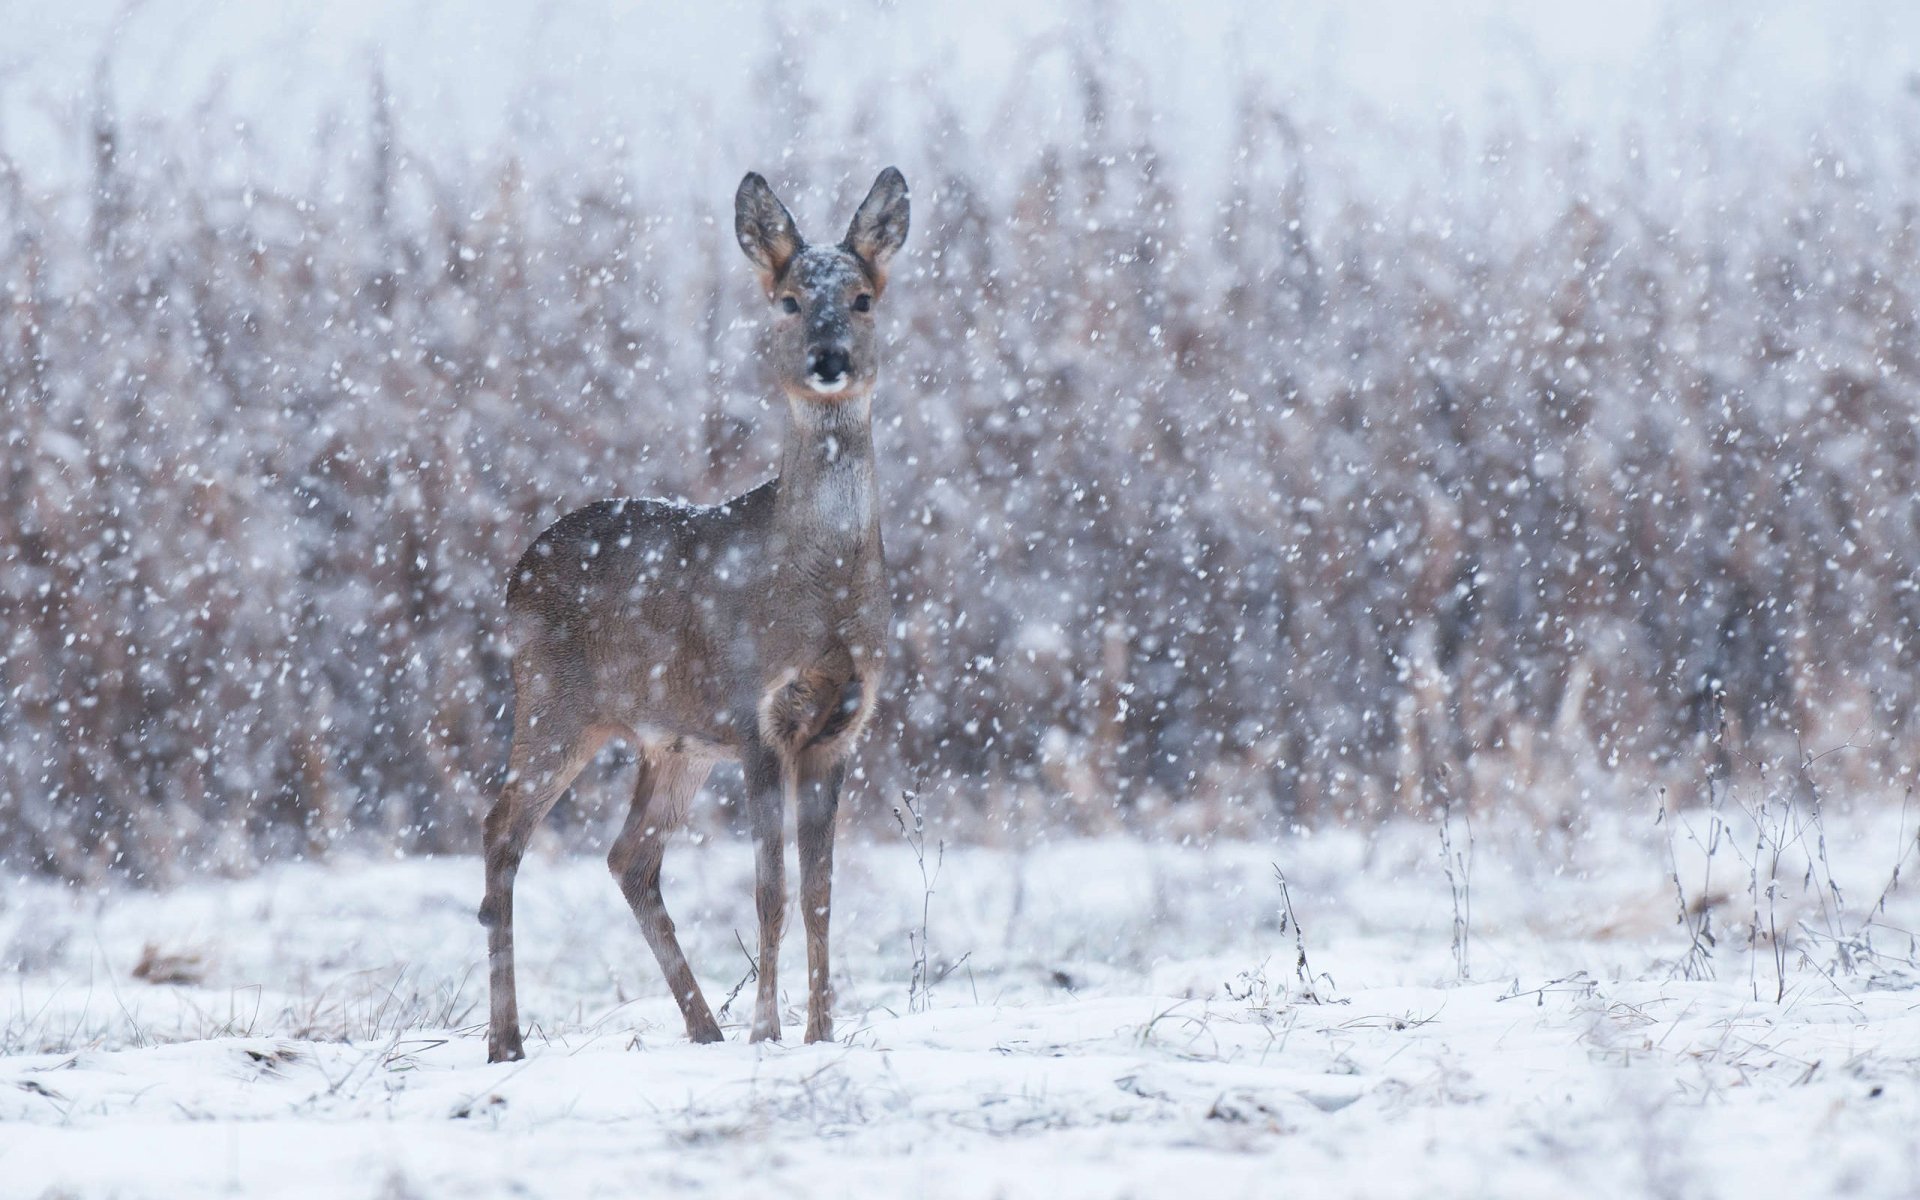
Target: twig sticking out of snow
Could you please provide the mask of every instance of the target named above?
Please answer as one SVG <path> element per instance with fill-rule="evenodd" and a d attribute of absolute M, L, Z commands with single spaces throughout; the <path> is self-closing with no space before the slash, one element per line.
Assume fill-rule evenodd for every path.
<path fill-rule="evenodd" d="M 931 1006 L 931 989 L 937 981 L 929 972 L 928 933 L 931 900 L 944 860 L 944 840 L 936 842 L 933 866 L 929 868 L 927 859 L 926 832 L 923 814 L 915 805 L 916 795 L 910 791 L 904 791 L 901 804 L 892 811 L 913 854 L 924 886 L 918 931 L 908 931 L 913 955 L 913 964 L 909 996 L 909 1010 L 913 1012 L 927 1011 Z"/>
<path fill-rule="evenodd" d="M 1669 875 L 1675 891 L 1678 923 L 1688 932 L 1688 951 L 1673 971 L 1690 982 L 1715 979 L 1711 956 L 1716 943 L 1712 930 L 1712 898 L 1709 890 L 1713 858 L 1718 849 L 1725 824 L 1710 801 L 1708 838 L 1704 845 L 1706 863 L 1700 892 L 1690 904 L 1681 878 L 1673 830 L 1677 819 L 1669 813 L 1666 788 L 1661 788 L 1656 824 L 1664 825 L 1669 859 Z M 1688 826 L 1689 836 L 1699 839 Z"/>
<path fill-rule="evenodd" d="M 1448 769 L 1443 765 L 1432 774 L 1434 789 L 1441 801 L 1439 831 L 1442 858 L 1453 908 L 1451 939 L 1458 980 L 1464 982 L 1470 978 L 1469 949 L 1472 913 L 1471 884 L 1474 837 L 1470 818 L 1462 808 L 1461 814 L 1466 840 L 1463 847 L 1454 838 L 1452 827 L 1456 803 L 1450 786 Z"/>
<path fill-rule="evenodd" d="M 1292 929 L 1296 945 L 1296 974 L 1301 986 L 1301 997 L 1311 1003 L 1320 1004 L 1330 1001 L 1333 981 L 1330 975 L 1319 975 L 1327 984 L 1330 995 L 1323 997 L 1315 986 L 1315 975 L 1309 964 L 1303 929 L 1292 906 L 1287 879 L 1276 862 L 1271 868 L 1280 888 L 1283 908 L 1282 932 Z"/>

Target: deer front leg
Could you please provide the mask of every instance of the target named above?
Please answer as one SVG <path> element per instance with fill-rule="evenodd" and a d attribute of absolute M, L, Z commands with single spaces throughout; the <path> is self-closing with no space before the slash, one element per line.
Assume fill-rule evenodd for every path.
<path fill-rule="evenodd" d="M 809 980 L 808 1022 L 805 1040 L 809 1043 L 832 1040 L 833 1034 L 829 952 L 829 924 L 833 849 L 838 802 L 845 772 L 845 762 L 836 762 L 816 772 L 800 786 L 797 802 L 797 832 L 804 928 L 806 933 Z"/>
<path fill-rule="evenodd" d="M 785 911 L 785 890 L 783 829 L 786 794 L 792 770 L 777 751 L 756 740 L 744 756 L 748 808 L 756 855 L 756 906 L 760 929 L 757 994 L 750 1041 L 779 1040 L 781 1035 L 778 988 L 778 958 Z"/>

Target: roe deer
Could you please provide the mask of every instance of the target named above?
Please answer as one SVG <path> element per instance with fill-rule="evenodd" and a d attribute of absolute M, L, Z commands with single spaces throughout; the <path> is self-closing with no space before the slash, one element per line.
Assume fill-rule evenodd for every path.
<path fill-rule="evenodd" d="M 522 1059 L 513 959 L 512 888 L 527 842 L 541 819 L 608 738 L 624 737 L 640 751 L 639 784 L 608 861 L 665 975 L 693 1042 L 723 1038 L 676 939 L 659 887 L 664 844 L 718 759 L 740 760 L 755 850 L 759 954 L 752 1041 L 781 1037 L 777 963 L 786 902 L 782 825 L 788 803 L 795 806 L 809 977 L 807 1042 L 831 1038 L 828 926 L 835 817 L 847 756 L 872 712 L 883 669 L 891 606 L 874 501 L 871 394 L 876 375 L 875 306 L 909 226 L 908 190 L 899 171 L 882 171 L 839 245 L 809 245 L 761 175 L 748 173 L 735 196 L 736 235 L 774 308 L 767 351 L 788 407 L 779 476 L 728 503 L 703 508 L 653 500 L 606 500 L 564 516 L 535 540 L 513 571 L 507 594 L 516 708 L 508 775 L 485 824 L 486 891 L 479 918 L 487 928 L 490 971 L 489 1061 Z"/>

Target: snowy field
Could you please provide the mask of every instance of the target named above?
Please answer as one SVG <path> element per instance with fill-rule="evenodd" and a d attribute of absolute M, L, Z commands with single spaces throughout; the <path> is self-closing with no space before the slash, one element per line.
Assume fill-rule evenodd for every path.
<path fill-rule="evenodd" d="M 1704 829 L 1699 812 L 1678 825 L 1677 868 L 1694 914 L 1712 913 L 1719 942 L 1689 969 L 1664 830 L 1652 826 L 1539 836 L 1479 829 L 1449 884 L 1432 826 L 1194 847 L 1111 838 L 1016 849 L 950 848 L 928 894 L 912 850 L 898 841 L 846 845 L 836 905 L 840 1041 L 819 1047 L 745 1045 L 746 988 L 727 1010 L 725 1046 L 688 1045 L 646 948 L 599 862 L 560 855 L 555 842 L 528 863 L 519 894 L 523 1016 L 536 1025 L 524 1064 L 487 1065 L 477 862 L 455 859 L 281 867 L 244 881 L 212 880 L 160 894 L 13 888 L 0 912 L 0 957 L 21 965 L 0 1010 L 0 1194 L 31 1197 L 764 1195 L 973 1197 L 1910 1195 L 1920 1172 L 1920 1000 L 1900 893 L 1872 912 L 1913 829 L 1888 819 L 1828 830 L 1840 911 L 1803 887 L 1807 839 L 1787 840 L 1771 915 L 1790 954 L 1747 950 L 1751 876 L 1723 845 L 1712 873 L 1686 833 Z M 751 923 L 746 846 L 716 839 L 668 858 L 669 903 L 715 1005 L 746 976 Z M 1273 864 L 1285 870 L 1313 976 L 1304 986 Z M 1469 978 L 1461 983 L 1453 935 L 1458 892 Z M 799 981 L 799 939 L 790 937 L 783 979 Z M 914 983 L 924 943 L 931 994 Z M 786 1036 L 801 1034 L 793 996 Z"/>

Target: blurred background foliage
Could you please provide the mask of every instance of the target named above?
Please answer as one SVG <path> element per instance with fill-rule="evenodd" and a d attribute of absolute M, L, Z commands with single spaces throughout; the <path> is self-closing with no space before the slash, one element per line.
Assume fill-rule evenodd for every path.
<path fill-rule="evenodd" d="M 898 632 L 883 712 L 861 754 L 853 821 L 884 815 L 901 789 L 939 795 L 939 819 L 980 837 L 1132 823 L 1188 831 L 1380 817 L 1447 797 L 1558 822 L 1842 745 L 1861 794 L 1900 793 L 1915 761 L 1920 479 L 1915 397 L 1920 130 L 1910 103 L 1862 104 L 1812 136 L 1676 105 L 1659 124 L 1497 118 L 1417 149 L 1434 185 L 1390 186 L 1367 163 L 1398 152 L 1386 127 L 1311 125 L 1252 68 L 1233 81 L 1224 155 L 1185 154 L 1122 51 L 1085 40 L 1029 48 L 1062 82 L 1054 108 L 1019 90 L 964 111 L 937 85 L 837 113 L 812 101 L 803 45 L 775 38 L 744 124 L 791 154 L 760 162 L 815 236 L 834 236 L 889 144 L 914 186 L 914 231 L 884 306 L 890 353 L 875 413 Z M 663 155 L 552 156 L 509 138 L 485 153 L 440 152 L 374 67 L 353 82 L 352 112 L 315 135 L 311 185 L 250 171 L 220 138 L 219 97 L 179 120 L 122 114 L 104 82 L 62 121 L 80 171 L 0 158 L 0 849 L 15 870 L 153 879 L 340 846 L 469 851 L 504 760 L 512 695 L 500 642 L 504 572 L 550 519 L 607 494 L 727 498 L 770 474 L 784 418 L 752 361 L 759 300 L 730 235 L 730 192 L 693 188 Z M 561 818 L 581 825 L 623 778 L 615 755 Z"/>

